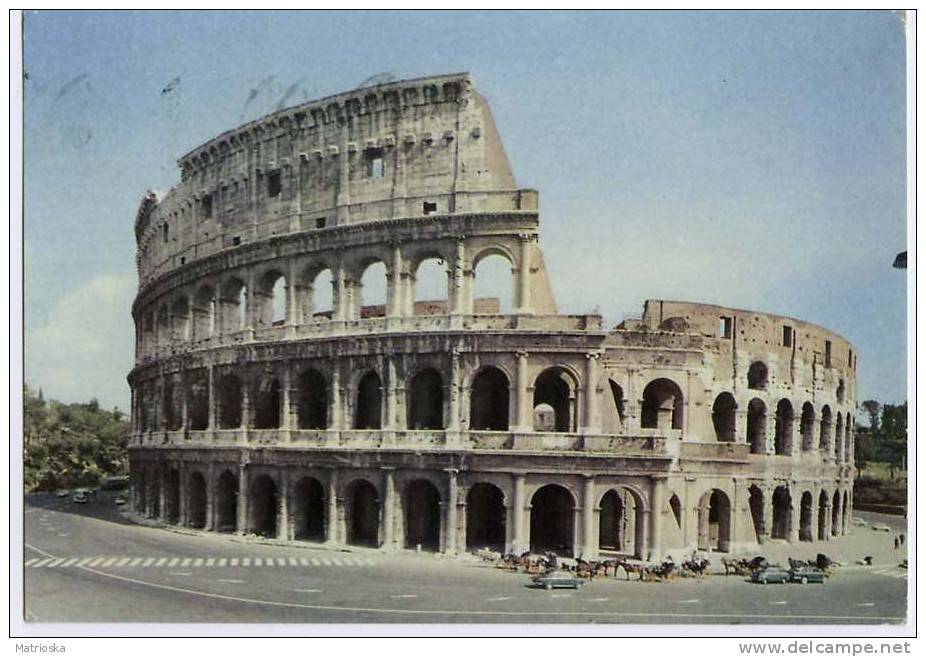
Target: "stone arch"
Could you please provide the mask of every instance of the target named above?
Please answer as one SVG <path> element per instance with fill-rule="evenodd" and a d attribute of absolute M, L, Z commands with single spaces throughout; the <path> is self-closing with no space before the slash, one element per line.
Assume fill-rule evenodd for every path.
<path fill-rule="evenodd" d="M 325 493 L 322 485 L 315 477 L 306 476 L 299 479 L 293 488 L 292 499 L 292 507 L 294 539 L 320 542 L 325 540 Z"/>
<path fill-rule="evenodd" d="M 320 263 L 311 265 L 304 269 L 296 289 L 297 303 L 300 321 L 306 323 L 331 319 L 334 313 L 335 287 L 336 282 L 333 273 L 333 269 L 327 264 Z"/>
<path fill-rule="evenodd" d="M 801 441 L 801 450 L 805 452 L 813 450 L 815 446 L 814 441 L 815 413 L 813 405 L 808 401 L 803 404 L 800 423 Z"/>
<path fill-rule="evenodd" d="M 242 330 L 247 327 L 248 297 L 248 291 L 244 282 L 239 277 L 231 277 L 221 286 L 218 301 L 219 321 L 222 333 L 230 333 Z"/>
<path fill-rule="evenodd" d="M 747 383 L 749 389 L 764 390 L 768 388 L 768 369 L 764 362 L 758 361 L 753 361 L 750 365 L 747 375 Z"/>
<path fill-rule="evenodd" d="M 623 388 L 616 382 L 609 377 L 608 382 L 612 395 L 612 399 L 621 425 L 625 424 L 626 400 L 624 394 Z"/>
<path fill-rule="evenodd" d="M 813 541 L 813 522 L 812 518 L 813 510 L 813 495 L 809 492 L 805 492 L 801 495 L 799 528 L 799 541 Z"/>
<path fill-rule="evenodd" d="M 789 540 L 793 520 L 792 515 L 792 504 L 791 493 L 787 486 L 779 486 L 775 488 L 772 498 L 772 527 L 771 538 Z"/>
<path fill-rule="evenodd" d="M 843 403 L 845 399 L 845 381 L 840 377 L 836 390 L 836 401 L 839 403 Z"/>
<path fill-rule="evenodd" d="M 841 463 L 843 459 L 843 451 L 844 447 L 843 442 L 843 418 L 841 412 L 837 412 L 836 416 L 834 450 L 834 459 L 836 463 Z"/>
<path fill-rule="evenodd" d="M 169 344 L 171 338 L 169 313 L 167 305 L 161 305 L 156 314 L 156 343 L 160 348 Z"/>
<path fill-rule="evenodd" d="M 264 272 L 260 278 L 254 299 L 255 305 L 255 314 L 258 327 L 266 327 L 285 324 L 288 316 L 286 303 L 288 282 L 284 273 L 274 268 Z"/>
<path fill-rule="evenodd" d="M 407 428 L 413 430 L 437 430 L 445 428 L 444 413 L 444 395 L 443 380 L 440 373 L 436 369 L 428 367 L 417 371 L 409 380 L 407 387 Z"/>
<path fill-rule="evenodd" d="M 531 499 L 530 528 L 530 548 L 532 552 L 539 553 L 551 551 L 564 556 L 572 556 L 574 545 L 574 521 L 575 499 L 572 493 L 566 488 L 557 484 L 548 484 L 539 488 L 533 495 Z"/>
<path fill-rule="evenodd" d="M 248 532 L 267 537 L 275 537 L 277 533 L 277 511 L 279 502 L 277 484 L 269 474 L 261 474 L 254 479 L 250 486 L 248 517 Z"/>
<path fill-rule="evenodd" d="M 641 413 L 641 428 L 670 429 L 683 429 L 683 413 L 684 401 L 681 389 L 677 383 L 667 378 L 658 378 L 648 383 L 644 389 L 643 393 Z"/>
<path fill-rule="evenodd" d="M 517 280 L 514 271 L 513 262 L 506 252 L 497 249 L 489 248 L 482 251 L 474 261 L 473 274 L 473 279 L 474 314 L 506 314 L 512 312 L 515 305 Z"/>
<path fill-rule="evenodd" d="M 219 429 L 236 429 L 242 427 L 242 401 L 243 385 L 241 380 L 236 374 L 225 374 L 219 378 L 216 388 L 217 422 Z"/>
<path fill-rule="evenodd" d="M 297 383 L 297 394 L 298 402 L 297 423 L 298 429 L 326 429 L 328 425 L 327 411 L 328 403 L 327 383 L 325 377 L 317 369 L 309 368 L 300 373 Z"/>
<path fill-rule="evenodd" d="M 171 317 L 170 321 L 171 325 L 172 340 L 175 342 L 184 342 L 190 340 L 190 302 L 186 295 L 181 294 L 175 297 L 172 302 L 170 311 Z"/>
<path fill-rule="evenodd" d="M 237 512 L 239 491 L 238 478 L 228 470 L 224 470 L 218 477 L 216 481 L 216 504 L 215 531 L 220 532 L 234 532 L 237 528 Z"/>
<path fill-rule="evenodd" d="M 839 521 L 841 517 L 841 495 L 838 488 L 833 495 L 832 506 L 831 531 L 831 536 L 837 536 L 841 533 Z"/>
<path fill-rule="evenodd" d="M 818 503 L 818 516 L 817 539 L 820 540 L 826 540 L 828 537 L 826 523 L 829 511 L 829 498 L 827 493 L 825 490 L 821 490 Z"/>
<path fill-rule="evenodd" d="M 361 377 L 357 386 L 354 429 L 382 429 L 382 385 L 379 375 L 374 371 L 370 370 Z"/>
<path fill-rule="evenodd" d="M 645 529 L 643 500 L 638 492 L 627 486 L 615 486 L 606 491 L 598 500 L 599 515 L 598 521 L 599 529 L 599 551 L 605 552 L 611 551 L 623 554 L 631 554 L 638 558 L 644 557 L 644 533 Z"/>
<path fill-rule="evenodd" d="M 282 387 L 279 380 L 275 377 L 260 377 L 254 391 L 254 429 L 273 429 L 280 428 L 282 424 Z"/>
<path fill-rule="evenodd" d="M 552 409 L 553 417 L 552 430 L 558 432 L 570 432 L 576 430 L 576 399 L 577 381 L 573 374 L 566 368 L 559 366 L 554 366 L 546 369 L 538 375 L 534 382 L 533 408 L 536 410 L 539 406 L 546 404 Z M 538 424 L 538 419 L 535 415 L 534 431 L 542 431 L 551 429 Z"/>
<path fill-rule="evenodd" d="M 704 493 L 699 503 L 699 522 L 698 543 L 699 549 L 722 552 L 730 552 L 731 526 L 731 506 L 729 498 L 725 492 L 715 488 Z"/>
<path fill-rule="evenodd" d="M 450 272 L 447 262 L 442 255 L 428 252 L 409 268 L 410 274 L 408 280 L 413 307 L 411 315 L 422 315 L 447 314 L 449 310 L 448 303 L 449 298 Z"/>
<path fill-rule="evenodd" d="M 470 430 L 509 431 L 510 411 L 510 383 L 508 378 L 502 370 L 493 366 L 486 366 L 478 371 L 474 377 L 471 385 L 470 402 Z"/>
<path fill-rule="evenodd" d="M 832 412 L 829 405 L 824 405 L 821 412 L 819 449 L 823 452 L 828 452 L 831 444 L 832 420 Z"/>
<path fill-rule="evenodd" d="M 207 495 L 206 486 L 206 481 L 202 473 L 198 471 L 193 471 L 189 476 L 187 492 L 188 525 L 193 528 L 202 529 L 206 526 Z"/>
<path fill-rule="evenodd" d="M 201 369 L 190 375 L 187 389 L 189 428 L 194 431 L 205 430 L 209 428 L 209 386 L 208 377 Z"/>
<path fill-rule="evenodd" d="M 347 537 L 348 544 L 378 547 L 380 542 L 379 537 L 379 525 L 380 503 L 379 495 L 375 486 L 366 479 L 354 479 L 346 489 L 345 501 L 346 509 Z"/>
<path fill-rule="evenodd" d="M 765 403 L 760 399 L 754 398 L 748 403 L 747 414 L 747 441 L 750 445 L 750 452 L 753 454 L 764 454 L 766 451 L 766 408 Z"/>
<path fill-rule="evenodd" d="M 379 258 L 369 258 L 361 263 L 361 270 L 355 285 L 356 290 L 355 299 L 357 318 L 381 317 L 385 316 L 388 303 L 387 295 L 389 274 L 387 265 Z"/>
<path fill-rule="evenodd" d="M 762 542 L 763 538 L 766 534 L 764 494 L 762 488 L 756 484 L 749 487 L 749 507 L 755 533 L 756 541 L 758 543 Z"/>
<path fill-rule="evenodd" d="M 479 482 L 470 487 L 466 499 L 466 547 L 470 550 L 485 548 L 502 552 L 505 548 L 506 514 L 504 499 L 504 494 L 500 488 L 491 483 Z"/>
<path fill-rule="evenodd" d="M 178 431 L 183 428 L 182 423 L 181 396 L 183 393 L 182 387 L 175 385 L 173 377 L 169 377 L 164 380 L 162 392 L 162 415 L 164 422 L 164 428 L 170 431 Z"/>
<path fill-rule="evenodd" d="M 208 285 L 202 285 L 197 290 L 193 298 L 192 313 L 193 322 L 192 327 L 193 338 L 197 340 L 207 338 L 212 336 L 215 330 L 215 293 L 212 287 Z"/>
<path fill-rule="evenodd" d="M 420 545 L 421 549 L 428 551 L 438 551 L 440 547 L 441 501 L 440 493 L 432 483 L 425 479 L 413 479 L 405 486 L 404 499 L 405 516 L 404 520 L 405 532 L 405 547 L 413 549 Z"/>
<path fill-rule="evenodd" d="M 726 391 L 720 393 L 715 399 L 713 406 L 712 419 L 717 441 L 722 442 L 734 442 L 736 433 L 736 412 L 737 404 L 732 394 Z"/>
<path fill-rule="evenodd" d="M 776 406 L 775 431 L 775 442 L 774 446 L 776 455 L 791 455 L 793 452 L 793 420 L 794 414 L 791 402 L 787 399 L 781 399 Z"/>

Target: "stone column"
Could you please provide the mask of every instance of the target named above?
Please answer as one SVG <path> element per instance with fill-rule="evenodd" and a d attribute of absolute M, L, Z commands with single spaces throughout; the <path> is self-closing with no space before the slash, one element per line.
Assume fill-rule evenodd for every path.
<path fill-rule="evenodd" d="M 326 522 L 326 543 L 331 544 L 338 544 L 340 541 L 338 534 L 338 501 L 337 497 L 338 477 L 338 471 L 333 468 L 329 470 L 329 474 L 326 498 L 327 507 Z"/>
<path fill-rule="evenodd" d="M 340 361 L 335 361 L 331 373 L 331 393 L 329 401 L 330 405 L 329 410 L 329 427 L 333 430 L 340 430 L 346 428 L 342 414 L 341 395 L 341 386 L 340 365 Z"/>
<path fill-rule="evenodd" d="M 450 297 L 451 307 L 450 314 L 466 314 L 469 305 L 466 298 L 465 265 L 466 267 L 465 238 L 462 236 L 457 236 L 455 246 L 455 258 L 452 267 L 452 275 L 451 286 L 452 296 Z"/>
<path fill-rule="evenodd" d="M 213 365 L 207 365 L 208 389 L 208 430 L 213 431 L 218 427 L 217 416 L 215 369 Z"/>
<path fill-rule="evenodd" d="M 763 526 L 762 539 L 764 541 L 771 537 L 773 530 L 774 523 L 773 504 L 774 487 L 762 487 L 763 495 Z"/>
<path fill-rule="evenodd" d="M 215 516 L 214 509 L 216 502 L 215 488 L 214 465 L 210 462 L 207 469 L 206 478 L 206 510 L 205 525 L 204 529 L 210 531 L 214 531 L 215 527 Z"/>
<path fill-rule="evenodd" d="M 387 278 L 387 307 L 386 311 L 387 317 L 399 317 L 403 315 L 403 302 L 405 295 L 404 286 L 404 282 L 402 274 L 403 261 L 400 243 L 392 243 L 392 266 Z"/>
<path fill-rule="evenodd" d="M 531 235 L 519 235 L 520 247 L 520 266 L 518 272 L 518 301 L 517 314 L 527 314 L 532 312 L 530 295 L 531 255 L 531 246 L 532 240 Z"/>
<path fill-rule="evenodd" d="M 527 365 L 528 353 L 524 351 L 518 351 L 516 354 L 517 363 L 516 376 L 516 421 L 512 431 L 521 432 L 527 432 L 532 430 L 533 425 L 531 417 L 532 411 L 532 404 L 528 394 L 528 369 Z"/>
<path fill-rule="evenodd" d="M 283 368 L 281 385 L 282 389 L 280 428 L 280 437 L 282 442 L 289 442 L 291 438 L 290 431 L 294 425 L 292 415 L 292 377 L 290 368 L 287 362 Z"/>
<path fill-rule="evenodd" d="M 814 486 L 812 493 L 813 497 L 811 505 L 810 518 L 811 531 L 810 532 L 810 540 L 814 542 L 818 541 L 819 513 L 820 513 L 819 504 L 819 486 Z"/>
<path fill-rule="evenodd" d="M 179 484 L 179 493 L 178 525 L 184 527 L 188 526 L 188 471 L 185 463 L 180 463 L 178 468 Z"/>
<path fill-rule="evenodd" d="M 288 472 L 284 469 L 280 468 L 278 478 L 280 482 L 280 489 L 278 497 L 277 524 L 277 538 L 281 540 L 291 540 L 289 529 L 289 481 Z"/>
<path fill-rule="evenodd" d="M 461 405 L 460 400 L 461 391 L 460 380 L 460 350 L 455 347 L 451 351 L 451 363 L 450 380 L 448 385 L 449 401 L 449 416 L 447 424 L 447 429 L 452 432 L 457 432 L 460 428 L 460 409 Z"/>
<path fill-rule="evenodd" d="M 585 405 L 582 432 L 588 434 L 600 433 L 601 430 L 599 412 L 599 401 L 597 393 L 597 386 L 599 367 L 598 367 L 601 355 L 598 353 L 587 353 L 586 358 L 585 385 Z"/>
<path fill-rule="evenodd" d="M 286 297 L 286 315 L 285 324 L 288 326 L 293 326 L 299 323 L 298 301 L 297 286 L 298 272 L 295 260 L 290 260 L 288 264 L 285 289 Z M 295 220 L 299 221 L 298 211 Z"/>
<path fill-rule="evenodd" d="M 163 522 L 167 520 L 166 500 L 167 502 L 166 489 L 166 468 L 162 466 L 158 471 L 159 491 L 158 520 Z"/>
<path fill-rule="evenodd" d="M 651 479 L 651 510 L 649 526 L 649 544 L 650 548 L 649 557 L 650 560 L 661 560 L 663 556 L 662 527 L 662 521 L 664 502 L 666 483 L 666 478 L 657 476 Z"/>
<path fill-rule="evenodd" d="M 799 543 L 800 539 L 799 533 L 800 527 L 800 505 L 801 501 L 799 497 L 796 497 L 796 492 L 793 486 L 789 486 L 789 491 L 791 500 L 789 512 L 790 516 L 789 522 L 788 543 Z"/>
<path fill-rule="evenodd" d="M 458 553 L 457 538 L 458 527 L 457 516 L 457 499 L 458 495 L 457 470 L 450 468 L 446 470 L 447 476 L 447 501 L 445 507 L 445 531 L 443 552 L 450 554 L 454 554 Z"/>
<path fill-rule="evenodd" d="M 239 483 L 237 513 L 237 521 L 236 534 L 243 534 L 247 532 L 248 508 L 249 504 L 248 477 L 247 466 L 243 463 L 239 463 Z"/>
<path fill-rule="evenodd" d="M 594 559 L 597 555 L 597 546 L 595 540 L 595 517 L 596 513 L 595 484 L 595 478 L 591 475 L 585 475 L 583 483 L 582 524 L 582 545 L 581 552 L 585 559 Z"/>
<path fill-rule="evenodd" d="M 389 468 L 384 471 L 383 528 L 383 545 L 384 549 L 391 550 L 396 548 L 395 525 L 395 509 L 396 503 L 395 480 L 395 474 L 393 469 Z"/>
<path fill-rule="evenodd" d="M 511 553 L 518 554 L 529 548 L 529 539 L 525 535 L 525 514 L 524 516 L 526 502 L 525 495 L 525 475 L 521 474 L 514 475 L 514 497 L 512 505 L 512 523 L 513 527 Z"/>

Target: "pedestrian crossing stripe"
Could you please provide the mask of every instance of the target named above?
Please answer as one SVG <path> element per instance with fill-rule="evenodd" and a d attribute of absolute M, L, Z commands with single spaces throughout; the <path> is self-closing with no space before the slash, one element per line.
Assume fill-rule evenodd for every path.
<path fill-rule="evenodd" d="M 140 557 L 136 556 L 98 557 L 64 557 L 30 558 L 24 562 L 24 568 L 96 568 L 164 568 L 187 567 L 200 568 L 204 567 L 217 568 L 279 567 L 292 568 L 321 567 L 341 567 L 376 566 L 375 560 L 356 557 L 323 558 L 289 557 L 185 557 Z M 870 572 L 898 577 L 906 577 L 906 573 L 872 571 Z"/>

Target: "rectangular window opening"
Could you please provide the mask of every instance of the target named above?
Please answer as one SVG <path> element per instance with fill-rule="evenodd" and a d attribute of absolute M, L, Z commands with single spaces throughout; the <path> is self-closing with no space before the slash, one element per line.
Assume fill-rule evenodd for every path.
<path fill-rule="evenodd" d="M 324 217 L 318 217 L 320 218 L 316 218 L 316 228 L 324 228 L 326 225 L 326 218 Z"/>
<path fill-rule="evenodd" d="M 211 194 L 203 196 L 202 201 L 202 213 L 204 218 L 212 218 L 212 198 Z"/>
<path fill-rule="evenodd" d="M 791 347 L 793 342 L 793 331 L 792 327 L 788 326 L 784 326 L 783 329 L 782 342 L 783 346 L 787 347 Z"/>
<path fill-rule="evenodd" d="M 730 317 L 720 317 L 718 323 L 718 337 L 725 339 L 731 339 L 733 330 L 732 332 L 733 319 Z"/>
<path fill-rule="evenodd" d="M 433 202 L 425 201 L 423 204 L 423 215 L 429 215 L 437 212 L 437 203 Z"/>
<path fill-rule="evenodd" d="M 281 174 L 280 170 L 269 171 L 267 178 L 267 191 L 269 197 L 277 197 L 281 192 Z"/>
<path fill-rule="evenodd" d="M 381 178 L 385 176 L 384 169 L 383 149 L 379 148 L 368 149 L 366 153 L 367 161 L 367 173 L 370 178 Z"/>
<path fill-rule="evenodd" d="M 239 236 L 234 236 L 232 241 L 234 246 L 237 246 L 241 244 L 241 237 Z"/>
<path fill-rule="evenodd" d="M 825 348 L 824 357 L 825 367 L 831 367 L 832 357 L 832 342 L 828 340 L 825 343 Z"/>

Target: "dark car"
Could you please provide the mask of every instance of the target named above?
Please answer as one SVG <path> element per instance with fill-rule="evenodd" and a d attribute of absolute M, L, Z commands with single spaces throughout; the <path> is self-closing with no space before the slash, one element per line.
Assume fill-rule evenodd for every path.
<path fill-rule="evenodd" d="M 790 581 L 790 572 L 776 566 L 768 566 L 768 567 L 754 571 L 752 575 L 752 581 L 756 583 L 766 584 L 771 583 L 779 583 L 783 584 Z"/>
<path fill-rule="evenodd" d="M 532 582 L 536 585 L 541 586 L 548 591 L 554 588 L 570 588 L 577 589 L 583 585 L 585 581 L 575 576 L 572 572 L 563 570 L 552 570 L 536 576 L 532 578 Z"/>
<path fill-rule="evenodd" d="M 823 571 L 815 569 L 795 569 L 790 572 L 790 582 L 805 584 L 810 583 L 824 583 L 825 579 L 825 574 Z"/>

